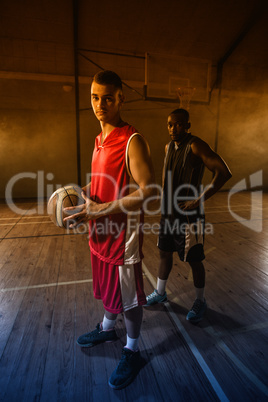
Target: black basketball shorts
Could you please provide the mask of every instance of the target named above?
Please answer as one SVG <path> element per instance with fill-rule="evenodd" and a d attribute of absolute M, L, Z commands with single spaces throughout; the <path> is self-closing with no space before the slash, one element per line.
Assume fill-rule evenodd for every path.
<path fill-rule="evenodd" d="M 204 217 L 198 219 L 193 222 L 182 222 L 178 219 L 171 221 L 167 218 L 161 217 L 158 241 L 158 248 L 163 251 L 170 252 L 177 252 L 181 261 L 188 262 L 199 262 L 205 259 L 204 248 Z"/>

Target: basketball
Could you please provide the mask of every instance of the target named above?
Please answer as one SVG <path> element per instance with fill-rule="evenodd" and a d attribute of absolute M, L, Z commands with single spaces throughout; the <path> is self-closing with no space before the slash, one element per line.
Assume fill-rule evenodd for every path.
<path fill-rule="evenodd" d="M 67 228 L 69 224 L 63 221 L 64 218 L 68 216 L 76 213 L 76 209 L 69 214 L 64 212 L 64 208 L 69 207 L 81 205 L 85 202 L 81 194 L 81 188 L 77 186 L 73 186 L 69 185 L 58 189 L 53 193 L 49 199 L 47 206 L 47 211 L 50 218 L 55 225 L 62 228 Z"/>

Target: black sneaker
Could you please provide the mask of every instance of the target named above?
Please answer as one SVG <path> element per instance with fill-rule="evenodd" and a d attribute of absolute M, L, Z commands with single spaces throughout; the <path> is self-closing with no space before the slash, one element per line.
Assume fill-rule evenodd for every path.
<path fill-rule="evenodd" d="M 79 346 L 84 347 L 92 347 L 98 344 L 106 342 L 112 342 L 118 339 L 118 338 L 114 329 L 106 331 L 103 331 L 100 324 L 98 323 L 95 330 L 91 332 L 81 335 L 76 341 Z"/>
<path fill-rule="evenodd" d="M 191 322 L 196 323 L 200 322 L 202 320 L 205 313 L 207 309 L 207 304 L 205 299 L 203 303 L 200 299 L 196 299 L 191 310 L 188 313 L 186 317 L 187 320 Z"/>
<path fill-rule="evenodd" d="M 141 367 L 141 363 L 140 352 L 138 351 L 135 352 L 126 348 L 123 348 L 122 353 L 121 359 L 118 365 L 112 374 L 109 380 L 109 386 L 114 389 L 118 390 L 123 388 L 130 384 L 134 380 L 138 373 Z"/>

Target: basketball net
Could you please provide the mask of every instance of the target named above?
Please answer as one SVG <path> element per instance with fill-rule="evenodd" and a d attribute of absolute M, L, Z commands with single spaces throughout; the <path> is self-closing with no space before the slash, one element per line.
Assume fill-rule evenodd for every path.
<path fill-rule="evenodd" d="M 180 88 L 177 88 L 177 94 L 179 98 L 180 102 L 180 108 L 182 108 L 188 110 L 190 109 L 190 102 L 194 93 L 196 89 L 197 88 L 191 87 L 184 87 Z"/>

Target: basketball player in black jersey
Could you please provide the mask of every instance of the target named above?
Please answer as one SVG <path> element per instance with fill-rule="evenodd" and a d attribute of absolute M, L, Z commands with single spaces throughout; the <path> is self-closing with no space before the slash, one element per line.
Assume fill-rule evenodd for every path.
<path fill-rule="evenodd" d="M 192 309 L 188 313 L 186 319 L 194 323 L 199 322 L 203 317 L 207 307 L 206 301 L 204 297 L 205 279 L 205 271 L 203 261 L 205 257 L 203 247 L 205 226 L 203 208 L 203 203 L 217 192 L 231 177 L 231 173 L 228 167 L 221 157 L 211 149 L 207 143 L 189 133 L 190 126 L 188 110 L 183 109 L 175 109 L 168 117 L 167 125 L 171 141 L 166 145 L 163 175 L 163 192 L 161 208 L 161 217 L 158 244 L 160 252 L 160 262 L 157 281 L 157 287 L 152 294 L 147 295 L 147 307 L 167 300 L 166 285 L 173 263 L 173 252 L 177 251 L 181 261 L 187 262 L 191 265 L 196 296 Z M 213 178 L 210 184 L 203 190 L 201 184 L 205 166 L 213 173 Z"/>

